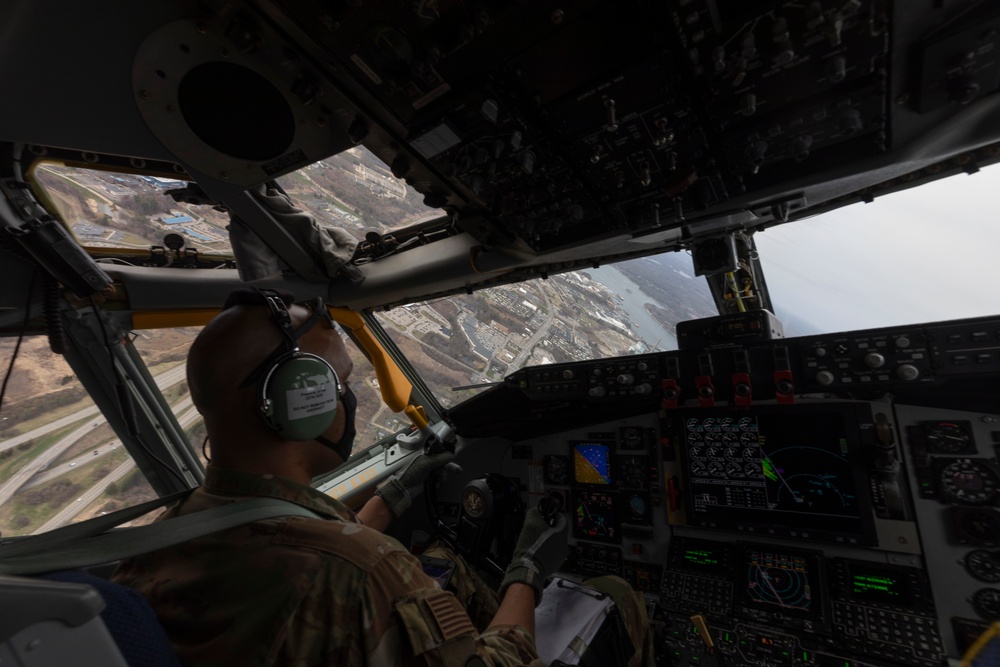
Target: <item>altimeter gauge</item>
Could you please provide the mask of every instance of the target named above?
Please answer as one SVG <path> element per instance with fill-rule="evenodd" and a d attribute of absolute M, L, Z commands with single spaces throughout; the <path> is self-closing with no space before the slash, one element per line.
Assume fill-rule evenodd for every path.
<path fill-rule="evenodd" d="M 938 474 L 939 487 L 943 501 L 966 505 L 982 505 L 991 502 L 1000 488 L 1000 475 L 982 460 L 966 458 L 938 459 L 936 463 L 940 466 Z"/>

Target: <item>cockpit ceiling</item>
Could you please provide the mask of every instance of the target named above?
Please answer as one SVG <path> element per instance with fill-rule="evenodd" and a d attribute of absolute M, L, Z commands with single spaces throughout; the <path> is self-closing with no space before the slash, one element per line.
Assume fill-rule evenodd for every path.
<path fill-rule="evenodd" d="M 435 206 L 447 210 L 450 230 L 498 257 L 504 271 L 662 252 L 723 231 L 762 228 L 996 161 L 1000 150 L 1000 6 L 995 3 L 867 0 L 809 2 L 693 0 L 671 2 L 367 3 L 304 0 L 117 3 L 106 0 L 84 3 L 27 0 L 0 7 L 0 85 L 5 93 L 0 140 L 27 145 L 34 153 L 77 152 L 81 163 L 121 162 L 191 176 L 216 202 L 358 144 L 364 144 Z"/>

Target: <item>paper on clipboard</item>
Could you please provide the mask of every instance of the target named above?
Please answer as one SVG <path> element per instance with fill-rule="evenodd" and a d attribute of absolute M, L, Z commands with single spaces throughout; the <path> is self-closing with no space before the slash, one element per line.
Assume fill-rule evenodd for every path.
<path fill-rule="evenodd" d="M 535 611 L 536 645 L 540 658 L 548 664 L 558 660 L 568 665 L 576 665 L 602 625 L 613 604 L 610 597 L 593 589 L 556 576 L 546 588 L 540 604 Z"/>

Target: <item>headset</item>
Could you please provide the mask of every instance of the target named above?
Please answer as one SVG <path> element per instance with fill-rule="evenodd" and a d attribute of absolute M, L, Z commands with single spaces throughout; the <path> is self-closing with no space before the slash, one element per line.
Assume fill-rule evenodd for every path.
<path fill-rule="evenodd" d="M 251 290 L 239 290 L 244 293 L 227 301 L 227 306 L 239 303 L 266 303 L 271 319 L 281 331 L 286 340 L 239 385 L 245 387 L 257 381 L 257 406 L 266 425 L 284 439 L 294 441 L 310 441 L 321 437 L 334 421 L 343 389 L 336 371 L 328 361 L 317 355 L 300 351 L 296 341 L 325 316 L 333 329 L 334 323 L 320 297 L 312 305 L 312 315 L 298 330 L 291 330 L 291 317 L 285 305 L 293 300 L 290 294 L 274 290 L 256 289 L 253 295 L 247 295 Z"/>

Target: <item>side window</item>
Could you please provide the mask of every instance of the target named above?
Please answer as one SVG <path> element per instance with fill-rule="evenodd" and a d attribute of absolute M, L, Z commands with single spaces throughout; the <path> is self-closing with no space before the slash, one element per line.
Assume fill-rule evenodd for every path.
<path fill-rule="evenodd" d="M 24 338 L 9 380 L 0 415 L 0 534 L 7 536 L 39 533 L 155 498 L 154 492 L 62 357 L 51 352 L 45 336 Z M 6 370 L 16 344 L 16 339 L 0 339 L 0 364 Z"/>

